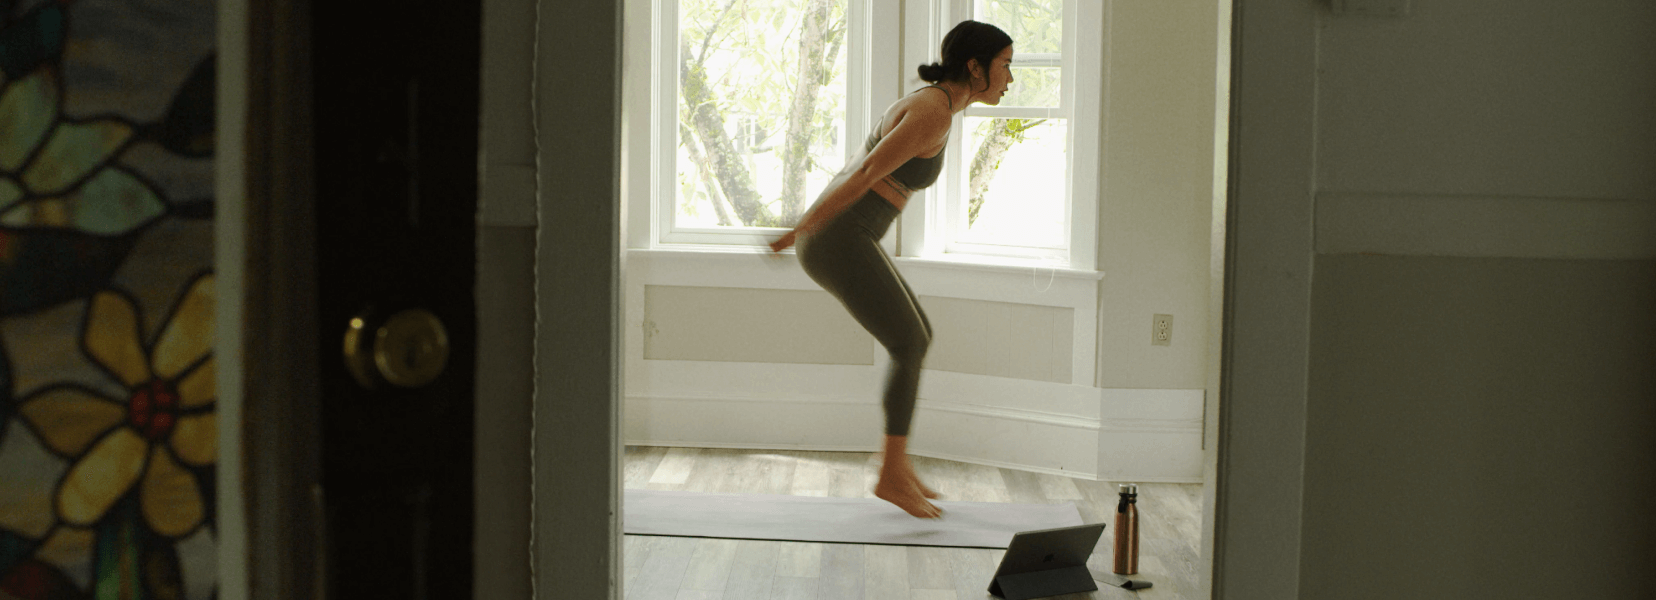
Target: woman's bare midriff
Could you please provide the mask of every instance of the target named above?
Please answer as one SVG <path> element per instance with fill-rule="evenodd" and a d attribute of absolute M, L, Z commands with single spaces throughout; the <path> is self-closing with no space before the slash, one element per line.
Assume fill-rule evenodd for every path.
<path fill-rule="evenodd" d="M 876 182 L 871 189 L 894 206 L 897 210 L 901 211 L 906 204 L 907 199 L 887 178 Z"/>

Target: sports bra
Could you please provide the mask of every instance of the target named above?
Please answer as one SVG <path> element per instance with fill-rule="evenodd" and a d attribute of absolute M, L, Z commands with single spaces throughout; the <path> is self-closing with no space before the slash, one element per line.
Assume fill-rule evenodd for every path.
<path fill-rule="evenodd" d="M 886 177 L 885 181 L 889 182 L 906 197 L 914 191 L 925 188 L 935 183 L 942 169 L 944 160 L 944 151 L 939 151 L 936 155 L 928 158 L 914 157 L 903 164 Z M 884 117 L 879 121 L 865 143 L 865 153 L 871 152 L 881 139 Z M 952 111 L 952 94 L 946 89 L 935 85 L 925 86 L 938 89 L 949 96 L 949 103 Z"/>

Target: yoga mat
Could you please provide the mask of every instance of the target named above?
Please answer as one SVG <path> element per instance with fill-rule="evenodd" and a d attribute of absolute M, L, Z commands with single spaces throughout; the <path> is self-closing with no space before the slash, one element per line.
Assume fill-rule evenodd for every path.
<path fill-rule="evenodd" d="M 1005 549 L 1016 532 L 1082 525 L 1078 509 L 1072 504 L 1027 504 L 933 501 L 945 512 L 940 519 L 917 519 L 888 502 L 872 498 L 845 498 L 747 494 L 721 494 L 629 489 L 624 494 L 624 530 L 625 534 L 918 546 L 943 546 Z"/>

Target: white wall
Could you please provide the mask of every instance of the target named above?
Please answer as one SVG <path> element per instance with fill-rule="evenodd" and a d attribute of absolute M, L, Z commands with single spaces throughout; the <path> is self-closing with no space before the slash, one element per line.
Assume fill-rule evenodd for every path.
<path fill-rule="evenodd" d="M 1100 287 L 1098 386 L 1108 388 L 1199 389 L 1205 386 L 1208 321 L 1210 217 L 1214 202 L 1215 105 L 1217 94 L 1219 15 L 1214 0 L 1106 1 L 1104 151 L 1097 265 L 1106 275 Z M 1174 315 L 1174 340 L 1170 346 L 1151 346 L 1151 321 L 1154 314 Z"/>
<path fill-rule="evenodd" d="M 1656 592 L 1651 542 L 1656 522 L 1647 504 L 1656 488 L 1656 321 L 1656 261 L 1322 255 L 1316 260 L 1306 434 L 1300 598 L 1393 598 L 1402 573 L 1412 598 L 1648 598 Z"/>
<path fill-rule="evenodd" d="M 911 446 L 915 453 L 1088 476 L 1159 481 L 1200 481 L 1203 389 L 1207 384 L 1211 211 L 1213 206 L 1219 21 L 1215 0 L 1180 0 L 1169 2 L 1105 1 L 1106 31 L 1084 31 L 1081 35 L 1104 36 L 1102 164 L 1096 273 L 1007 267 L 972 269 L 900 260 L 900 267 L 930 312 L 937 330 Z M 839 449 L 873 449 L 878 428 L 852 429 L 875 407 L 886 358 L 871 344 L 862 358 L 846 358 L 843 339 L 826 362 L 872 364 L 847 380 L 836 366 L 808 367 L 808 356 L 828 352 L 825 348 L 782 348 L 771 361 L 754 355 L 785 340 L 835 339 L 845 320 L 832 302 L 787 324 L 752 321 L 755 309 L 787 289 L 823 294 L 789 262 L 780 270 L 749 254 L 684 255 L 632 251 L 627 290 L 629 443 L 735 446 L 811 445 Z M 830 396 L 844 411 L 839 435 L 791 444 L 737 428 L 720 410 L 770 410 L 783 420 L 799 401 Z M 1069 326 L 961 328 L 960 314 L 1015 314 L 1047 323 L 1068 315 Z M 1029 429 L 1024 437 L 997 435 L 1007 449 L 967 449 L 952 441 L 976 432 Z M 1175 315 L 1172 345 L 1151 346 L 1151 318 L 1157 313 Z M 1042 437 L 1070 440 L 1052 447 L 1050 455 L 1011 450 Z M 1008 356 L 1047 356 L 1052 368 L 1018 365 Z M 686 377 L 711 372 L 730 385 L 718 390 Z M 633 45 L 628 69 L 640 68 L 648 46 Z M 747 326 L 708 332 L 709 322 L 744 321 Z M 691 285 L 723 288 L 716 293 L 673 291 Z M 704 423 L 655 413 L 702 415 Z M 658 299 L 670 297 L 693 305 L 662 306 Z M 671 353 L 643 354 L 668 341 Z M 633 103 L 646 100 L 635 87 L 626 96 Z"/>
<path fill-rule="evenodd" d="M 1442 1 L 1417 3 L 1405 19 L 1325 15 L 1318 32 L 1316 197 L 1318 255 L 1314 267 L 1300 583 L 1301 598 L 1391 598 L 1402 573 L 1414 598 L 1647 598 L 1656 593 L 1655 517 L 1643 506 L 1656 490 L 1656 292 L 1656 55 L 1656 4 L 1634 2 Z"/>
<path fill-rule="evenodd" d="M 1286 1 L 1240 4 L 1236 192 L 1232 199 L 1231 307 L 1215 547 L 1216 598 L 1649 598 L 1656 593 L 1656 521 L 1645 506 L 1656 487 L 1656 269 L 1656 80 L 1656 5 L 1640 2 L 1412 2 L 1409 15 L 1395 18 L 1333 13 L 1330 6 Z M 1342 7 L 1405 3 L 1335 2 Z"/>

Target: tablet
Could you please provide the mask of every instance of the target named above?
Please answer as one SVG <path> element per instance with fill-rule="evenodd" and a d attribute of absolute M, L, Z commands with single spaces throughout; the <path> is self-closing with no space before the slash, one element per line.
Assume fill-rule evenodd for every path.
<path fill-rule="evenodd" d="M 1098 590 L 1086 564 L 1105 528 L 1103 523 L 1015 533 L 1004 555 L 989 589 L 990 593 L 1007 600 L 1019 600 Z"/>

